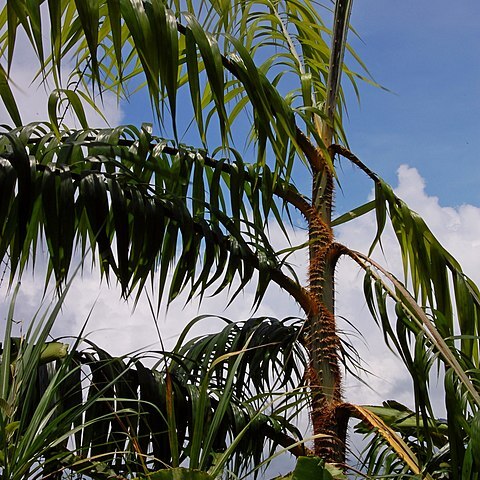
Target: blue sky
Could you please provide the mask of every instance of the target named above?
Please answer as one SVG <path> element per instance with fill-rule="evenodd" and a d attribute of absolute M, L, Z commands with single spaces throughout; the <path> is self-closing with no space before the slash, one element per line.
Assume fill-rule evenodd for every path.
<path fill-rule="evenodd" d="M 355 98 L 350 97 L 349 118 L 345 125 L 351 148 L 361 159 L 388 181 L 393 182 L 399 165 L 405 163 L 417 167 L 427 182 L 428 193 L 439 196 L 443 204 L 458 205 L 465 203 L 480 204 L 479 184 L 480 180 L 479 156 L 480 144 L 480 2 L 473 0 L 446 1 L 392 0 L 357 0 L 353 5 L 352 23 L 361 38 L 350 35 L 351 42 L 377 82 L 393 93 L 388 93 L 365 85 L 361 87 L 361 104 L 358 108 Z"/>

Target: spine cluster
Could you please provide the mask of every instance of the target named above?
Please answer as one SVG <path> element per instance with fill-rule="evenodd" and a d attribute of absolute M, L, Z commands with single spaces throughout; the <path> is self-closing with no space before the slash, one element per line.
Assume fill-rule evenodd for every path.
<path fill-rule="evenodd" d="M 324 171 L 324 189 L 314 189 L 313 203 L 309 217 L 310 260 L 309 265 L 309 290 L 316 311 L 308 317 L 306 332 L 306 345 L 310 354 L 310 361 L 308 380 L 312 394 L 312 420 L 314 432 L 330 436 L 330 440 L 321 437 L 315 441 L 315 454 L 325 458 L 339 458 L 336 453 L 343 450 L 342 439 L 346 437 L 339 430 L 344 428 L 336 417 L 337 407 L 342 404 L 341 377 L 338 356 L 340 345 L 334 313 L 334 270 L 336 255 L 332 254 L 336 248 L 332 229 L 330 225 L 330 215 L 333 193 L 333 180 L 329 172 Z"/>

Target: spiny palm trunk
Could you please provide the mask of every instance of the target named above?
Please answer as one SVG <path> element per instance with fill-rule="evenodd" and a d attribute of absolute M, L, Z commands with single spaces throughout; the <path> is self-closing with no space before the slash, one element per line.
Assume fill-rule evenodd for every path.
<path fill-rule="evenodd" d="M 342 404 L 342 378 L 339 363 L 339 341 L 334 314 L 334 273 L 335 263 L 339 253 L 335 243 L 331 226 L 331 215 L 333 196 L 333 179 L 330 169 L 326 166 L 319 172 L 314 180 L 313 191 L 313 202 L 309 225 L 309 286 L 315 310 L 308 318 L 306 333 L 306 343 L 310 354 L 309 381 L 312 394 L 312 410 L 311 415 L 314 434 L 327 435 L 315 439 L 315 454 L 329 461 L 343 463 L 345 459 L 345 447 L 346 431 L 348 420 L 338 407 Z"/>
<path fill-rule="evenodd" d="M 310 257 L 309 262 L 309 287 L 315 311 L 309 315 L 307 329 L 307 346 L 311 358 L 309 379 L 312 392 L 312 419 L 314 434 L 328 435 L 315 440 L 315 453 L 328 461 L 344 463 L 348 412 L 342 402 L 342 379 L 339 364 L 339 342 L 334 313 L 334 272 L 336 260 L 341 252 L 334 242 L 331 220 L 333 197 L 333 166 L 324 153 L 317 151 L 316 161 L 310 163 L 313 171 L 312 210 L 309 220 Z M 320 121 L 319 133 L 327 150 L 331 146 L 334 136 L 335 114 L 340 88 L 343 60 L 353 0 L 336 0 L 335 5 L 333 34 L 325 101 L 326 120 Z"/>

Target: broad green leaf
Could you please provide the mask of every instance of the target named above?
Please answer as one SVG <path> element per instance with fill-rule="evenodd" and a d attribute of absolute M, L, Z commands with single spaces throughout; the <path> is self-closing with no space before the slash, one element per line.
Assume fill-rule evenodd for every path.
<path fill-rule="evenodd" d="M 323 480 L 330 480 L 334 478 L 330 473 L 325 467 L 324 461 L 318 457 L 298 457 L 296 465 L 291 477 L 292 480 L 306 480 L 316 478 Z"/>
<path fill-rule="evenodd" d="M 112 41 L 114 49 L 116 60 L 119 70 L 119 74 L 120 80 L 122 77 L 122 45 L 121 4 L 121 0 L 107 0 L 108 11 L 108 15 L 109 23 L 112 35 Z"/>
<path fill-rule="evenodd" d="M 186 13 L 185 16 L 188 26 L 197 45 L 202 58 L 205 70 L 208 77 L 213 97 L 215 102 L 220 124 L 221 134 L 223 144 L 227 145 L 228 123 L 224 100 L 224 72 L 221 54 L 217 43 L 214 38 L 203 29 L 198 21 L 193 15 Z M 187 54 L 196 56 L 196 51 L 190 49 Z M 190 62 L 194 61 L 193 57 Z"/>
<path fill-rule="evenodd" d="M 88 45 L 89 55 L 91 63 L 91 68 L 94 75 L 99 82 L 98 60 L 97 56 L 99 23 L 99 4 L 98 0 L 75 0 L 75 4 L 77 8 L 78 18 L 81 24 Z"/>
<path fill-rule="evenodd" d="M 7 111 L 15 125 L 18 127 L 22 125 L 21 117 L 13 94 L 11 89 L 9 85 L 9 78 L 7 74 L 0 64 L 0 96 Z"/>
<path fill-rule="evenodd" d="M 158 471 L 144 478 L 147 478 L 153 480 L 213 480 L 213 478 L 205 472 L 197 470 L 193 470 L 179 467 L 180 468 L 173 468 L 165 470 Z"/>
<path fill-rule="evenodd" d="M 354 219 L 359 217 L 373 210 L 376 206 L 375 201 L 370 201 L 338 217 L 332 221 L 331 226 L 335 227 Z"/>

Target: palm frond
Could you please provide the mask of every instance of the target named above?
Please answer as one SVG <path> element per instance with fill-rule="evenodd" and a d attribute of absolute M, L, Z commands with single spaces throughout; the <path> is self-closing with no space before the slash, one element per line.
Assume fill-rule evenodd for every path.
<path fill-rule="evenodd" d="M 235 370 L 235 393 L 243 400 L 255 397 L 256 392 L 266 392 L 285 387 L 293 389 L 298 388 L 302 383 L 307 362 L 306 350 L 301 345 L 303 320 L 290 318 L 280 321 L 273 318 L 252 318 L 245 322 L 232 322 L 224 318 L 226 325 L 220 332 L 192 339 L 185 343 L 183 341 L 184 337 L 199 320 L 205 321 L 205 316 L 191 322 L 184 331 L 174 351 L 181 359 L 181 372 L 188 374 L 186 380 L 194 382 L 202 378 L 212 367 L 216 360 L 227 352 L 240 350 L 249 338 L 247 351 L 243 354 L 241 362 Z M 223 388 L 231 366 L 222 363 L 212 371 L 212 379 L 219 389 Z"/>
<path fill-rule="evenodd" d="M 231 123 L 236 116 L 227 113 L 238 104 L 251 105 L 255 135 L 258 146 L 258 163 L 263 166 L 267 147 L 273 149 L 276 159 L 273 171 L 288 178 L 293 166 L 292 150 L 304 156 L 296 143 L 295 112 L 306 121 L 307 129 L 319 145 L 323 145 L 319 126 L 325 114 L 327 77 L 336 78 L 330 89 L 329 112 L 341 101 L 339 81 L 344 48 L 349 9 L 336 23 L 341 31 L 335 45 L 342 46 L 335 56 L 335 69 L 330 68 L 328 41 L 330 34 L 314 4 L 308 0 L 291 0 L 279 2 L 243 2 L 241 6 L 213 3 L 209 6 L 207 15 L 199 12 L 210 2 L 186 3 L 188 12 L 180 13 L 184 6 L 176 2 L 169 6 L 160 2 L 121 2 L 110 0 L 78 4 L 72 1 L 60 6 L 53 2 L 21 0 L 14 9 L 6 6 L 4 12 L 21 12 L 20 19 L 0 25 L 7 32 L 0 44 L 0 48 L 8 51 L 8 66 L 12 63 L 18 27 L 24 30 L 37 56 L 44 75 L 55 72 L 56 88 L 63 88 L 59 67 L 63 59 L 73 54 L 77 59 L 71 75 L 80 75 L 80 81 L 91 80 L 84 83 L 91 95 L 113 88 L 120 95 L 128 94 L 128 82 L 140 76 L 145 78 L 153 107 L 160 119 L 164 119 L 167 104 L 172 122 L 174 137 L 178 139 L 177 100 L 181 86 L 188 83 L 195 119 L 202 142 L 206 144 L 204 110 L 211 107 L 209 119 L 214 112 L 219 122 L 223 147 L 227 146 Z M 48 56 L 41 40 L 45 27 L 40 21 L 39 11 L 47 9 L 50 18 L 51 50 Z M 289 93 L 279 82 L 284 75 L 284 65 L 297 79 L 297 89 Z M 256 53 L 262 58 L 264 46 L 269 48 L 273 45 L 281 52 L 259 66 L 255 63 Z M 272 38 L 272 42 L 262 42 L 266 35 Z"/>
<path fill-rule="evenodd" d="M 237 292 L 259 271 L 258 288 L 255 302 L 261 301 L 270 277 L 293 294 L 303 296 L 306 308 L 309 300 L 296 280 L 293 270 L 282 273 L 286 263 L 277 256 L 264 231 L 270 211 L 280 218 L 277 205 L 272 202 L 272 176 L 267 167 L 262 178 L 252 175 L 252 168 L 236 155 L 234 163 L 224 159 L 215 160 L 202 152 L 183 147 L 174 149 L 167 141 L 153 137 L 146 129 L 139 130 L 131 126 L 99 131 L 65 131 L 60 139 L 45 131 L 42 124 L 32 125 L 5 133 L 0 141 L 2 150 L 0 183 L 2 193 L 0 217 L 3 227 L 0 237 L 0 256 L 10 255 L 12 277 L 16 271 L 22 272 L 40 234 L 45 234 L 52 269 L 58 283 L 66 278 L 77 241 L 84 254 L 89 245 L 98 253 L 102 271 L 108 276 L 110 268 L 119 280 L 125 295 L 142 288 L 151 273 L 158 270 L 161 299 L 172 261 L 177 260 L 167 298 L 173 300 L 188 284 L 191 296 L 216 283 L 216 293 L 226 289 L 236 276 L 240 282 Z M 307 203 L 291 184 L 278 182 L 275 190 L 289 202 L 304 208 Z"/>
<path fill-rule="evenodd" d="M 228 465 L 237 472 L 248 471 L 264 460 L 265 451 L 274 451 L 278 445 L 289 448 L 298 443 L 293 452 L 303 455 L 302 436 L 291 420 L 291 413 L 305 397 L 301 390 L 282 388 L 296 384 L 288 368 L 297 369 L 297 381 L 301 382 L 302 349 L 298 345 L 298 324 L 272 319 L 253 319 L 235 327 L 236 334 L 227 343 L 221 343 L 227 332 L 217 334 L 217 348 L 210 348 L 212 354 L 203 364 L 207 369 L 202 376 L 193 374 L 190 366 L 200 361 L 192 342 L 182 343 L 188 331 L 183 334 L 176 351 L 140 354 L 129 357 L 115 358 L 87 339 L 82 339 L 87 347 L 80 348 L 81 338 L 76 339 L 68 354 L 63 343 L 50 343 L 48 356 L 42 339 L 51 323 L 51 315 L 43 327 L 33 321 L 31 331 L 38 332 L 38 337 L 29 334 L 15 343 L 11 339 L 11 329 L 7 330 L 2 352 L 2 364 L 11 367 L 1 372 L 0 385 L 5 395 L 0 406 L 2 453 L 0 461 L 4 474 L 10 478 L 61 473 L 71 471 L 102 480 L 110 476 L 145 475 L 187 462 L 190 468 L 212 469 L 213 478 Z M 284 376 L 268 399 L 262 393 L 265 388 L 253 380 L 249 396 L 239 388 L 240 377 L 260 368 L 269 377 Z M 287 332 L 295 337 L 296 349 L 289 345 L 284 337 Z M 155 367 L 149 367 L 145 364 L 152 355 L 158 360 Z M 297 364 L 280 371 L 280 365 L 286 360 Z M 203 341 L 208 349 L 214 337 L 207 338 Z M 8 325 L 13 317 L 13 302 Z M 59 314 L 55 307 L 53 315 Z"/>
<path fill-rule="evenodd" d="M 391 222 L 400 248 L 403 261 L 405 280 L 401 281 L 368 256 L 355 252 L 349 253 L 366 272 L 364 287 L 365 295 L 370 311 L 383 331 L 386 342 L 391 344 L 399 354 L 413 379 L 416 409 L 415 420 L 418 430 L 422 432 L 421 440 L 424 466 L 428 469 L 437 469 L 440 456 L 447 465 L 453 478 L 462 478 L 463 472 L 476 472 L 477 465 L 472 462 L 470 438 L 480 405 L 480 384 L 478 376 L 478 364 L 479 334 L 478 315 L 480 306 L 478 288 L 464 273 L 455 258 L 446 251 L 428 228 L 424 221 L 393 193 L 392 189 L 376 176 L 375 207 L 378 230 L 372 248 L 378 241 L 388 218 Z M 445 402 L 448 430 L 448 447 L 439 448 L 435 442 L 436 428 L 430 419 L 435 417 L 431 402 L 430 379 L 435 367 L 440 370 L 444 379 Z M 376 454 L 367 456 L 372 459 L 387 452 L 377 438 L 373 447 Z M 389 306 L 390 301 L 394 309 Z"/>

